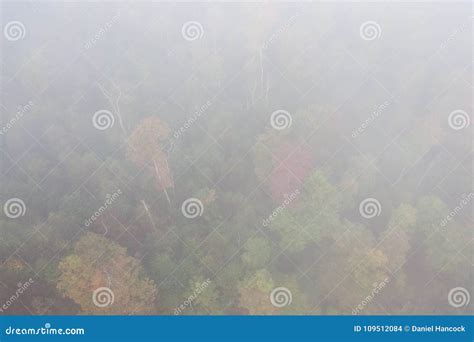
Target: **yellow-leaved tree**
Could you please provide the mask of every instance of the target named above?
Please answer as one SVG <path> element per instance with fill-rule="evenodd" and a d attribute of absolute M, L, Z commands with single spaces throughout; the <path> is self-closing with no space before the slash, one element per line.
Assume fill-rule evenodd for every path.
<path fill-rule="evenodd" d="M 148 313 L 152 310 L 157 292 L 154 282 L 145 276 L 138 260 L 127 255 L 126 249 L 100 235 L 89 232 L 76 242 L 73 253 L 60 261 L 58 268 L 60 272 L 57 288 L 64 296 L 71 299 L 80 306 L 83 313 L 88 314 L 114 315 L 131 313 L 138 314 Z"/>

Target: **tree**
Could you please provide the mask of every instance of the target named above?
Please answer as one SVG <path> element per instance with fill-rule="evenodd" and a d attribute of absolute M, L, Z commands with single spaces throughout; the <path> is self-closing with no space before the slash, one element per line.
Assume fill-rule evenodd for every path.
<path fill-rule="evenodd" d="M 125 249 L 101 236 L 93 233 L 87 233 L 75 243 L 73 253 L 60 261 L 58 268 L 60 272 L 57 284 L 57 288 L 64 296 L 69 298 L 79 305 L 84 314 L 126 314 L 133 313 L 140 314 L 152 312 L 157 291 L 154 283 L 143 274 L 143 270 L 137 259 L 128 256 Z"/>
<path fill-rule="evenodd" d="M 258 269 L 264 267 L 268 262 L 270 258 L 271 254 L 271 246 L 267 239 L 259 237 L 251 237 L 244 246 L 244 252 L 242 256 L 242 259 L 249 267 Z"/>
<path fill-rule="evenodd" d="M 320 171 L 315 171 L 306 181 L 301 187 L 301 194 L 296 198 L 297 204 L 294 208 L 290 207 L 286 207 L 274 220 L 269 226 L 271 230 L 275 230 L 280 235 L 280 247 L 287 248 L 293 252 L 301 251 L 310 243 L 319 241 L 325 237 L 336 236 L 341 232 L 341 227 L 339 215 L 341 197 L 336 188 L 328 180 L 324 172 Z"/>
<path fill-rule="evenodd" d="M 272 314 L 277 310 L 272 304 L 270 300 L 270 295 L 274 287 L 274 283 L 270 273 L 267 270 L 263 269 L 247 277 L 238 284 L 239 294 L 240 294 L 239 305 L 248 310 L 249 315 L 259 315 Z"/>
<path fill-rule="evenodd" d="M 163 147 L 167 140 L 170 132 L 169 127 L 160 119 L 156 117 L 149 117 L 144 119 L 140 122 L 132 133 L 128 142 L 127 157 L 140 168 L 146 167 L 154 173 L 156 182 L 155 187 L 160 191 L 164 192 L 169 204 L 171 201 L 167 189 L 174 186 L 172 175 L 168 163 L 168 157 L 166 152 Z"/>
<path fill-rule="evenodd" d="M 408 255 L 412 240 L 414 237 L 414 227 L 416 223 L 416 209 L 408 204 L 401 204 L 393 213 L 386 230 L 382 234 L 380 238 L 380 247 L 388 258 L 388 267 L 391 271 L 395 271 L 404 266 Z"/>
<path fill-rule="evenodd" d="M 207 314 L 211 312 L 219 312 L 219 293 L 217 289 L 217 285 L 210 279 L 206 279 L 202 276 L 194 276 L 190 281 L 188 287 L 184 292 L 185 298 L 192 298 L 191 305 L 195 313 L 202 314 Z"/>

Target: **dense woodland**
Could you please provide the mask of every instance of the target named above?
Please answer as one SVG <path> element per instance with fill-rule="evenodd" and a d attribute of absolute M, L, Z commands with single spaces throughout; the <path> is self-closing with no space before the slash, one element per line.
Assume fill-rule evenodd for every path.
<path fill-rule="evenodd" d="M 264 315 L 299 314 L 467 314 L 473 305 L 450 306 L 449 291 L 460 286 L 473 295 L 472 126 L 452 129 L 449 115 L 458 109 L 472 114 L 472 11 L 470 3 L 220 3 L 109 3 L 12 2 L 3 4 L 2 21 L 21 20 L 26 30 L 25 38 L 13 41 L 2 37 L 2 108 L 0 205 L 15 197 L 25 202 L 19 217 L 0 212 L 0 306 L 8 302 L 0 314 L 122 314 L 173 315 L 182 304 L 179 315 L 236 314 Z M 360 28 L 365 21 L 376 21 L 382 30 L 376 39 L 362 39 Z M 103 306 L 93 302 L 95 290 L 104 287 L 112 291 L 114 301 Z M 378 200 L 377 215 L 361 215 L 360 205 L 366 198 Z M 287 290 L 287 305 L 273 305 L 271 293 L 280 286 Z M 97 126 L 94 113 L 112 113 L 106 128 Z M 186 36 L 183 24 L 196 21 L 198 38 Z M 286 110 L 284 126 L 275 128 L 272 113 Z M 192 198 L 193 212 L 185 214 L 183 203 Z M 31 284 L 13 301 L 16 290 L 31 279 Z"/>

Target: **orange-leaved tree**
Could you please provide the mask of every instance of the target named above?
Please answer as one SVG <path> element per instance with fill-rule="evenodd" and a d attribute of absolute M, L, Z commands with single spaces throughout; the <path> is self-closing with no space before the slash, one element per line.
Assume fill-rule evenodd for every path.
<path fill-rule="evenodd" d="M 156 188 L 160 191 L 164 192 L 168 203 L 170 203 L 170 198 L 167 189 L 174 186 L 172 175 L 169 167 L 167 154 L 163 147 L 170 133 L 170 130 L 167 124 L 157 117 L 149 117 L 140 121 L 133 132 L 128 142 L 127 158 L 140 168 L 147 166 L 154 173 L 156 181 Z"/>
<path fill-rule="evenodd" d="M 152 310 L 157 291 L 156 287 L 153 281 L 143 275 L 143 270 L 138 260 L 127 255 L 126 249 L 100 235 L 89 232 L 77 241 L 72 254 L 62 259 L 58 267 L 60 273 L 57 285 L 58 290 L 66 297 L 71 299 L 80 306 L 83 313 L 90 314 L 144 314 Z"/>

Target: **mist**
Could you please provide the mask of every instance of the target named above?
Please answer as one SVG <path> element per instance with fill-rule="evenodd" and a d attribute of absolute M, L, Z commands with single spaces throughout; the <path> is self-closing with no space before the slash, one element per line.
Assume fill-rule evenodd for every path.
<path fill-rule="evenodd" d="M 123 2 L 14 2 L 2 2 L 0 166 L 0 314 L 5 315 L 224 315 L 374 315 L 467 314 L 472 312 L 473 275 L 472 94 L 472 2 L 463 2 Z"/>

